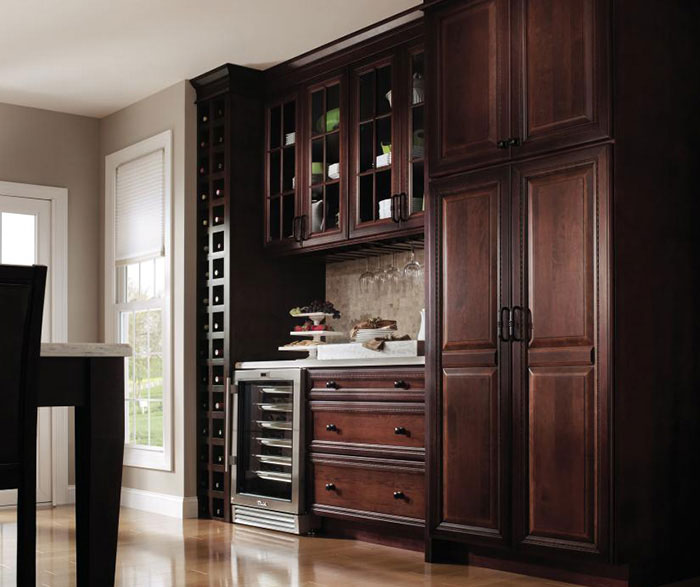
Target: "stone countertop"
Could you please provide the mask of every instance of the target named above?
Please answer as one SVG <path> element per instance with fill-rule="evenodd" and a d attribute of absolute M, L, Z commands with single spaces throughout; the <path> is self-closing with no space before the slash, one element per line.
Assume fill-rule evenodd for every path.
<path fill-rule="evenodd" d="M 271 361 L 253 361 L 239 362 L 235 364 L 235 369 L 274 369 L 297 368 L 331 368 L 374 367 L 409 366 L 424 366 L 425 362 L 425 357 L 421 356 L 415 357 L 385 357 L 371 358 L 326 360 L 310 359 L 283 360 Z"/>
<path fill-rule="evenodd" d="M 132 355 L 132 350 L 129 344 L 84 343 L 42 343 L 40 354 L 43 357 L 127 357 Z"/>

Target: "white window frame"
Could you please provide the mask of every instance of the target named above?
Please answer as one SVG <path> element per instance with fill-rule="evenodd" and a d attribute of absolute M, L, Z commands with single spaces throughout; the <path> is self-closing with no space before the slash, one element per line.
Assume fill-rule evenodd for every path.
<path fill-rule="evenodd" d="M 173 436 L 172 432 L 173 410 L 173 369 L 172 318 L 173 314 L 172 277 L 172 229 L 171 225 L 172 193 L 172 132 L 168 130 L 106 156 L 105 161 L 105 258 L 104 277 L 105 289 L 104 308 L 105 338 L 106 342 L 119 342 L 119 314 L 116 302 L 117 285 L 116 281 L 115 238 L 115 211 L 116 177 L 118 167 L 130 161 L 162 149 L 164 153 L 164 219 L 165 287 L 163 321 L 163 448 L 136 446 L 125 444 L 124 465 L 134 467 L 169 471 L 173 471 Z"/>

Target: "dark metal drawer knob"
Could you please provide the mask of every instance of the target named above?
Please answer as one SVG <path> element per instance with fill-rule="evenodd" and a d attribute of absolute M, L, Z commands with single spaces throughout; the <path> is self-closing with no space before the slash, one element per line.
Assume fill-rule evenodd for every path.
<path fill-rule="evenodd" d="M 332 424 L 327 424 L 326 426 L 326 430 L 329 431 L 337 431 L 337 429 L 336 425 Z"/>
<path fill-rule="evenodd" d="M 398 426 L 400 427 L 394 427 L 394 433 L 397 435 L 407 435 L 407 431 L 405 427 Z"/>
<path fill-rule="evenodd" d="M 394 491 L 393 494 L 394 499 L 403 499 L 405 496 L 403 492 L 401 491 Z"/>
<path fill-rule="evenodd" d="M 409 387 L 407 383 L 403 380 L 396 380 L 398 381 L 394 381 L 394 388 L 401 389 L 406 389 Z"/>
<path fill-rule="evenodd" d="M 334 381 L 330 380 L 332 381 L 327 381 L 325 385 L 327 389 L 338 389 L 338 384 Z"/>
<path fill-rule="evenodd" d="M 325 485 L 325 489 L 328 491 L 332 491 L 336 488 L 334 484 L 332 483 L 326 483 Z"/>

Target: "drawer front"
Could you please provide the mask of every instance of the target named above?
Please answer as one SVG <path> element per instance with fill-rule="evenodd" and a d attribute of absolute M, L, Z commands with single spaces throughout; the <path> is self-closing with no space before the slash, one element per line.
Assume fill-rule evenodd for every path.
<path fill-rule="evenodd" d="M 319 504 L 420 519 L 424 519 L 424 474 L 420 472 L 402 472 L 391 470 L 368 469 L 359 467 L 316 463 L 314 467 L 314 483 L 315 503 Z"/>
<path fill-rule="evenodd" d="M 425 423 L 423 414 L 415 413 L 392 413 L 382 412 L 378 406 L 375 411 L 356 411 L 341 409 L 317 409 L 312 403 L 313 440 L 333 442 L 395 446 L 418 448 L 422 448 L 424 444 Z"/>
<path fill-rule="evenodd" d="M 364 395 L 368 399 L 380 399 L 404 396 L 401 401 L 424 401 L 425 380 L 423 367 L 412 369 L 370 369 L 310 370 L 311 398 L 328 399 L 332 397 L 356 396 L 358 399 Z"/>

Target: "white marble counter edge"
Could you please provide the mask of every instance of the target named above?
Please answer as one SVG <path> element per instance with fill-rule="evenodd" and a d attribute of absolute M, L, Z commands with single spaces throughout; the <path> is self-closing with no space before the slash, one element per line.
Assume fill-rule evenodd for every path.
<path fill-rule="evenodd" d="M 42 343 L 40 354 L 43 357 L 127 357 L 132 355 L 131 345 L 125 344 L 91 343 Z"/>
<path fill-rule="evenodd" d="M 425 357 L 421 356 L 419 357 L 388 357 L 326 360 L 310 359 L 285 360 L 271 361 L 252 361 L 240 362 L 235 364 L 235 369 L 273 369 L 296 368 L 322 368 L 351 367 L 371 367 L 394 366 L 423 366 L 425 363 Z"/>

